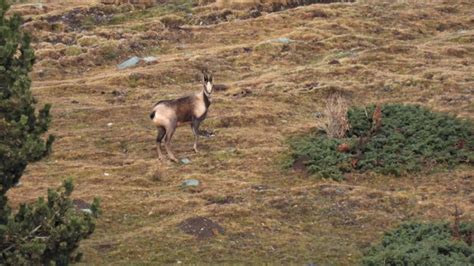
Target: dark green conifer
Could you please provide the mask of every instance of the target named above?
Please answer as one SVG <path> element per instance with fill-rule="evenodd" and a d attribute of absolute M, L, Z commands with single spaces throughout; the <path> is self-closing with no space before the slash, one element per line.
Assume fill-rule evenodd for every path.
<path fill-rule="evenodd" d="M 351 172 L 367 172 L 372 171 L 387 175 L 399 176 L 422 171 L 430 171 L 436 168 L 451 168 L 461 164 L 472 165 L 474 161 L 474 124 L 470 121 L 457 118 L 447 114 L 432 111 L 416 105 L 390 104 L 381 105 L 379 126 L 374 127 L 373 114 L 376 108 L 374 105 L 360 108 L 350 108 L 348 112 L 348 120 L 351 128 L 345 138 L 337 139 L 330 138 L 320 133 L 294 139 L 291 143 L 293 150 L 291 163 L 301 158 L 306 158 L 304 162 L 309 172 L 321 177 L 339 180 L 344 179 L 344 174 Z M 341 150 L 342 145 L 347 146 L 347 150 Z"/>
<path fill-rule="evenodd" d="M 33 204 L 22 204 L 18 211 L 12 211 L 8 204 L 6 193 L 18 183 L 28 163 L 41 159 L 49 153 L 54 139 L 50 134 L 45 141 L 42 137 L 47 130 L 50 119 L 50 105 L 46 105 L 36 113 L 35 106 L 36 102 L 30 90 L 31 82 L 28 74 L 32 69 L 35 59 L 33 50 L 30 46 L 30 36 L 20 30 L 21 22 L 21 17 L 17 15 L 5 15 L 9 7 L 5 0 L 0 0 L 0 264 L 14 265 L 35 264 L 48 264 L 52 262 L 63 265 L 71 261 L 72 255 L 78 245 L 79 241 L 91 234 L 94 230 L 94 220 L 98 213 L 98 201 L 95 200 L 90 209 L 85 212 L 75 209 L 70 197 L 73 187 L 71 179 L 64 182 L 63 187 L 57 190 L 49 190 L 47 200 L 40 198 Z M 80 258 L 75 255 L 74 259 Z"/>

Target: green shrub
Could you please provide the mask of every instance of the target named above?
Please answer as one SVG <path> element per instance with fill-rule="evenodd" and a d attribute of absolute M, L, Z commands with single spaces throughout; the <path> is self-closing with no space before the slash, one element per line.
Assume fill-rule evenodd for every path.
<path fill-rule="evenodd" d="M 0 265 L 34 265 L 39 264 L 50 265 L 52 261 L 57 265 L 66 265 L 70 262 L 77 262 L 82 258 L 82 253 L 75 253 L 80 241 L 86 238 L 94 232 L 95 228 L 95 218 L 97 218 L 99 213 L 99 200 L 95 199 L 89 210 L 76 210 L 70 197 L 73 190 L 73 185 L 70 178 L 64 182 L 63 187 L 56 190 L 49 189 L 47 199 L 39 198 L 36 202 L 28 204 L 22 204 L 17 213 L 9 215 L 6 223 L 0 223 Z"/>
<path fill-rule="evenodd" d="M 474 262 L 474 248 L 471 243 L 468 243 L 474 234 L 474 223 L 461 223 L 460 228 L 461 239 L 457 240 L 453 237 L 453 233 L 450 227 L 447 223 L 406 223 L 392 231 L 385 233 L 381 243 L 371 248 L 365 255 L 362 260 L 362 265 L 457 265 L 472 265 Z"/>
<path fill-rule="evenodd" d="M 294 151 L 292 163 L 301 158 L 305 158 L 304 162 L 309 172 L 317 175 L 323 178 L 330 178 L 340 180 L 344 178 L 344 173 L 351 171 L 350 160 L 351 155 L 347 153 L 337 152 L 337 147 L 342 142 L 338 139 L 327 138 L 319 133 L 309 136 L 296 138 L 290 141 Z"/>
<path fill-rule="evenodd" d="M 4 0 L 0 0 L 0 265 L 48 265 L 52 262 L 58 265 L 65 265 L 81 257 L 73 254 L 81 240 L 87 237 L 94 231 L 96 218 L 98 214 L 98 203 L 96 199 L 87 212 L 76 210 L 70 199 L 73 188 L 71 180 L 66 181 L 63 188 L 56 190 L 49 190 L 47 202 L 41 198 L 35 203 L 21 205 L 18 211 L 12 211 L 8 203 L 7 192 L 18 183 L 28 163 L 42 159 L 50 152 L 54 138 L 50 135 L 45 142 L 42 135 L 47 131 L 51 119 L 49 113 L 50 105 L 46 105 L 36 113 L 35 108 L 36 101 L 31 92 L 31 81 L 27 75 L 31 70 L 35 59 L 33 50 L 30 46 L 30 37 L 20 30 L 21 19 L 17 14 L 6 18 L 5 14 L 9 7 Z"/>
<path fill-rule="evenodd" d="M 337 179 L 342 179 L 345 173 L 356 171 L 362 172 L 371 171 L 398 176 L 408 173 L 415 172 L 441 165 L 451 167 L 461 164 L 472 164 L 474 160 L 474 127 L 472 123 L 446 114 L 434 112 L 422 107 L 413 105 L 388 104 L 381 107 L 381 117 L 379 127 L 373 120 L 375 106 L 369 106 L 365 108 L 351 108 L 348 112 L 348 116 L 350 127 L 346 138 L 338 139 L 332 139 L 321 133 L 313 134 L 309 136 L 295 138 L 289 142 L 293 150 L 292 163 L 301 158 L 306 158 L 305 164 L 309 172 L 322 177 Z M 342 145 L 347 146 L 347 149 L 341 149 Z"/>

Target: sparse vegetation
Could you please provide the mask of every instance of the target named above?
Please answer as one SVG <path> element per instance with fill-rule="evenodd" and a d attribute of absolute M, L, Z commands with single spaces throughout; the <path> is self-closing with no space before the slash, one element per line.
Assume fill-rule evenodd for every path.
<path fill-rule="evenodd" d="M 77 42 L 78 44 L 83 47 L 93 46 L 97 45 L 101 43 L 101 40 L 95 36 L 84 36 L 77 40 Z"/>
<path fill-rule="evenodd" d="M 474 223 L 461 223 L 459 228 L 460 232 L 460 238 L 456 239 L 453 234 L 453 231 L 448 223 L 405 223 L 393 230 L 386 233 L 383 237 L 381 243 L 371 248 L 362 259 L 362 264 L 367 266 L 384 265 L 470 265 L 474 263 L 474 247 L 472 241 L 474 234 Z"/>
<path fill-rule="evenodd" d="M 185 21 L 182 17 L 175 15 L 167 15 L 162 17 L 161 16 L 160 20 L 166 27 L 171 28 L 178 28 L 184 24 L 185 22 Z"/>
<path fill-rule="evenodd" d="M 142 10 L 136 10 L 132 11 L 128 10 L 124 10 L 125 12 L 114 14 L 109 21 L 109 24 L 115 25 L 127 22 L 127 21 L 144 19 L 151 18 L 157 18 L 171 14 L 175 13 L 180 15 L 189 14 L 193 12 L 192 7 L 198 3 L 194 0 L 178 0 L 176 1 L 165 1 L 150 8 Z"/>
<path fill-rule="evenodd" d="M 293 161 L 302 157 L 307 158 L 305 162 L 309 172 L 325 178 L 343 179 L 345 173 L 356 171 L 361 172 L 373 171 L 396 176 L 419 171 L 426 169 L 430 170 L 439 165 L 451 167 L 461 164 L 471 164 L 474 160 L 474 128 L 471 122 L 455 118 L 447 114 L 433 112 L 420 106 L 393 104 L 388 104 L 381 107 L 369 106 L 365 108 L 353 108 L 348 111 L 348 119 L 350 127 L 347 138 L 339 139 L 330 138 L 327 134 L 315 133 L 308 137 L 298 138 L 292 141 L 293 155 Z"/>
<path fill-rule="evenodd" d="M 117 46 L 117 44 L 110 42 L 112 43 L 105 43 L 103 44 L 99 47 L 97 52 L 99 56 L 105 60 L 110 61 L 118 59 L 120 54 L 119 53 L 119 49 Z"/>
<path fill-rule="evenodd" d="M 82 53 L 82 49 L 80 47 L 76 46 L 70 46 L 66 48 L 65 53 L 66 56 L 76 56 L 81 54 Z"/>
<path fill-rule="evenodd" d="M 363 248 L 379 241 L 381 234 L 394 224 L 411 219 L 426 221 L 446 219 L 448 205 L 455 201 L 465 212 L 465 222 L 474 220 L 472 163 L 444 170 L 448 164 L 433 164 L 439 171 L 425 171 L 430 165 L 403 178 L 390 178 L 379 171 L 368 172 L 352 168 L 352 146 L 335 144 L 339 158 L 327 161 L 329 166 L 341 159 L 341 166 L 351 172 L 341 174 L 342 182 L 308 177 L 304 163 L 293 172 L 281 170 L 281 155 L 289 150 L 281 141 L 324 125 L 325 96 L 332 91 L 342 91 L 351 105 L 363 106 L 373 102 L 412 103 L 474 121 L 472 66 L 474 62 L 472 20 L 473 0 L 417 1 L 357 1 L 353 3 L 316 4 L 292 8 L 291 1 L 259 0 L 269 4 L 248 9 L 218 8 L 213 0 L 164 0 L 147 9 L 134 5 L 102 5 L 90 0 L 30 0 L 25 4 L 13 4 L 8 16 L 18 11 L 26 17 L 22 28 L 32 34 L 32 44 L 37 56 L 32 73 L 32 92 L 40 106 L 51 102 L 53 119 L 48 132 L 57 136 L 53 151 L 46 159 L 29 164 L 21 179 L 22 185 L 8 191 L 9 206 L 16 211 L 22 203 L 33 203 L 63 181 L 65 173 L 74 177 L 74 205 L 99 197 L 105 212 L 97 222 L 95 232 L 75 250 L 84 254 L 82 261 L 86 265 L 175 264 L 250 264 L 355 265 L 361 261 Z M 176 165 L 156 161 L 156 129 L 151 126 L 148 115 L 156 101 L 183 96 L 200 88 L 197 75 L 205 67 L 215 74 L 216 82 L 226 88 L 213 94 L 211 110 L 202 128 L 214 131 L 216 136 L 201 140 L 202 150 L 196 155 L 189 146 L 193 136 L 187 127 L 177 129 L 172 148 L 191 163 Z M 200 240 L 179 225 L 196 217 L 204 217 L 225 229 Z M 116 65 L 134 56 L 142 58 L 155 57 L 156 61 L 118 70 Z M 185 20 L 185 24 L 176 28 L 165 27 L 160 18 L 173 14 Z M 199 180 L 199 187 L 183 189 L 182 182 L 190 179 Z M 320 146 L 331 145 L 332 138 L 322 138 Z M 113 48 L 110 57 L 102 47 L 109 45 Z M 348 130 L 341 140 L 350 139 Z M 340 171 L 337 163 L 331 168 Z"/>

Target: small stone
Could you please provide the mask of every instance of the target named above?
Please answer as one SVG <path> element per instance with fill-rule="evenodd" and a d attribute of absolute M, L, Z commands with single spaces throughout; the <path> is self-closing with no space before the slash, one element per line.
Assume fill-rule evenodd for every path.
<path fill-rule="evenodd" d="M 269 188 L 269 186 L 262 184 L 258 184 L 260 185 L 252 185 L 251 188 L 255 190 L 260 191 L 268 190 Z"/>
<path fill-rule="evenodd" d="M 185 164 L 189 164 L 191 161 L 187 158 L 183 158 L 182 160 L 181 158 L 181 163 Z"/>
<path fill-rule="evenodd" d="M 108 127 L 110 127 L 114 124 L 110 122 L 110 123 L 107 124 Z"/>
<path fill-rule="evenodd" d="M 84 213 L 92 214 L 92 210 L 90 209 L 91 205 L 83 200 L 81 199 L 73 199 L 73 201 L 72 202 L 76 210 L 86 212 Z"/>
<path fill-rule="evenodd" d="M 91 214 L 92 214 L 92 210 L 90 209 L 82 209 L 80 210 L 86 213 Z"/>
<path fill-rule="evenodd" d="M 158 60 L 158 58 L 153 56 L 148 56 L 141 59 L 146 63 L 150 63 L 154 62 Z"/>
<path fill-rule="evenodd" d="M 110 176 L 110 174 L 106 172 L 105 171 L 104 176 Z"/>
<path fill-rule="evenodd" d="M 189 179 L 185 180 L 182 184 L 183 186 L 188 187 L 195 187 L 199 186 L 199 180 L 195 179 Z"/>
<path fill-rule="evenodd" d="M 318 118 L 320 118 L 324 116 L 325 115 L 321 112 L 315 112 L 314 115 Z"/>
<path fill-rule="evenodd" d="M 290 39 L 285 37 L 282 37 L 278 38 L 270 40 L 270 42 L 275 42 L 279 43 L 288 44 L 291 42 L 292 42 L 294 41 Z"/>

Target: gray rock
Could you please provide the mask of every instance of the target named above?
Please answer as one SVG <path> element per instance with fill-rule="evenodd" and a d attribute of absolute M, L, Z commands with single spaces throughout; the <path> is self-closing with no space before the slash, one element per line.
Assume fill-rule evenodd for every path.
<path fill-rule="evenodd" d="M 116 66 L 120 69 L 123 69 L 134 66 L 138 64 L 140 60 L 140 58 L 136 56 L 130 58 L 118 65 Z"/>
<path fill-rule="evenodd" d="M 186 179 L 182 184 L 182 186 L 189 187 L 195 187 L 199 186 L 199 180 L 195 179 Z"/>
<path fill-rule="evenodd" d="M 292 42 L 294 41 L 290 39 L 285 37 L 282 37 L 278 38 L 270 40 L 270 42 L 275 42 L 279 43 L 288 44 L 291 42 Z"/>
<path fill-rule="evenodd" d="M 184 158 L 180 160 L 181 162 L 181 163 L 185 164 L 189 164 L 191 162 L 188 158 Z"/>

